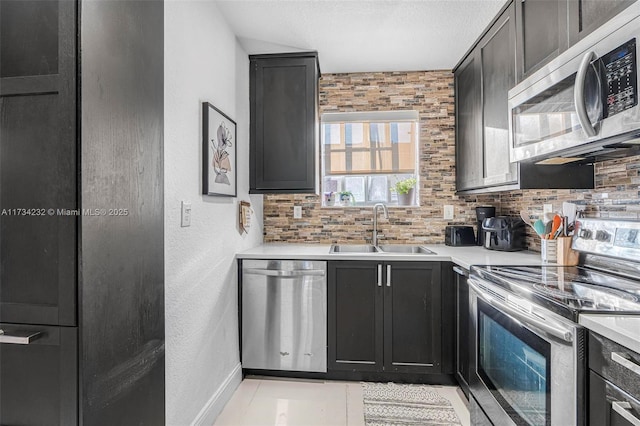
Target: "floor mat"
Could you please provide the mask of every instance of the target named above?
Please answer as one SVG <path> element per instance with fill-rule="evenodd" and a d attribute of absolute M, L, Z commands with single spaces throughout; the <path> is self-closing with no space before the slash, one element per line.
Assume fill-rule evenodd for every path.
<path fill-rule="evenodd" d="M 413 425 L 417 426 L 444 425 L 457 425 L 461 424 L 450 402 L 438 393 L 436 388 L 424 385 L 420 385 L 385 383 L 362 383 L 363 393 L 365 422 L 367 426 L 406 426 Z"/>

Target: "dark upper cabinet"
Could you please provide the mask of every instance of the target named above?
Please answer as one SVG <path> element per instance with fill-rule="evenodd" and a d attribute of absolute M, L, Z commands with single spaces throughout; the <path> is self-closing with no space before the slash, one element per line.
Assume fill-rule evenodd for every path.
<path fill-rule="evenodd" d="M 579 41 L 610 19 L 635 2 L 635 0 L 568 0 L 569 45 L 572 45 Z"/>
<path fill-rule="evenodd" d="M 442 321 L 442 288 L 439 262 L 382 262 L 360 261 L 334 261 L 328 263 L 328 370 L 412 373 L 449 373 L 449 363 L 443 369 L 443 358 L 450 360 L 452 356 L 452 349 L 447 336 L 452 336 L 453 326 L 451 321 Z"/>
<path fill-rule="evenodd" d="M 515 86 L 515 13 L 513 5 L 502 13 L 491 29 L 480 41 L 477 48 L 481 79 L 482 95 L 482 134 L 483 186 L 501 185 L 518 183 L 518 165 L 509 161 L 509 138 L 508 91 Z"/>
<path fill-rule="evenodd" d="M 529 189 L 594 188 L 593 165 L 543 165 L 510 163 L 509 154 L 509 128 L 508 91 L 516 85 L 516 77 L 524 59 L 518 43 L 518 36 L 522 30 L 518 30 L 516 12 L 531 13 L 528 18 L 545 14 L 537 9 L 545 3 L 551 3 L 551 11 L 562 7 L 556 2 L 530 0 L 529 12 L 523 11 L 521 0 L 516 0 L 506 6 L 466 56 L 454 70 L 456 106 L 456 188 L 458 193 L 477 193 L 506 190 Z"/>
<path fill-rule="evenodd" d="M 313 52 L 264 55 L 250 55 L 250 62 L 250 193 L 318 193 L 318 147 L 319 137 L 318 114 L 318 80 L 320 76 L 317 53 Z"/>
<path fill-rule="evenodd" d="M 455 72 L 455 96 L 456 118 L 456 181 L 458 191 L 476 188 L 483 186 L 483 172 L 482 129 L 480 72 L 476 54 L 470 54 Z"/>
<path fill-rule="evenodd" d="M 522 81 L 549 61 L 557 56 L 568 47 L 567 22 L 567 0 L 514 0 L 517 33 L 516 38 L 518 57 L 517 78 L 518 82 Z"/>
<path fill-rule="evenodd" d="M 1 255 L 0 276 L 0 322 L 58 325 L 76 325 L 76 275 L 77 217 L 59 212 L 77 209 L 77 167 L 75 61 L 76 39 L 76 3 L 69 1 L 1 1 L 0 6 L 0 141 L 0 251 Z"/>

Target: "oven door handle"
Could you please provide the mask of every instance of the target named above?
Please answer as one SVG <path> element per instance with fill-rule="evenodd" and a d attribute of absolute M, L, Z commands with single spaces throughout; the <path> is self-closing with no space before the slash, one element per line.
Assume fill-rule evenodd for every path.
<path fill-rule="evenodd" d="M 547 323 L 546 321 L 524 313 L 488 295 L 474 280 L 470 279 L 468 283 L 478 296 L 480 298 L 497 309 L 513 317 L 520 322 L 532 325 L 560 339 L 570 343 L 573 342 L 573 334 L 571 330 L 566 328 L 560 327 Z"/>

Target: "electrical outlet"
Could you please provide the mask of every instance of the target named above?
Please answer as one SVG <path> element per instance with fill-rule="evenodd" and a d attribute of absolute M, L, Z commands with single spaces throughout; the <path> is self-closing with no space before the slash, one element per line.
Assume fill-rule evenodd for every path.
<path fill-rule="evenodd" d="M 553 212 L 553 205 L 551 204 L 544 204 L 543 207 L 543 214 L 545 213 L 549 213 Z"/>
<path fill-rule="evenodd" d="M 453 219 L 454 217 L 454 206 L 452 205 L 444 205 L 444 219 L 449 220 Z"/>
<path fill-rule="evenodd" d="M 293 218 L 296 219 L 301 219 L 302 217 L 302 207 L 300 206 L 294 206 L 293 211 Z"/>
<path fill-rule="evenodd" d="M 189 227 L 191 223 L 191 203 L 186 202 L 182 201 L 181 206 L 181 227 Z"/>

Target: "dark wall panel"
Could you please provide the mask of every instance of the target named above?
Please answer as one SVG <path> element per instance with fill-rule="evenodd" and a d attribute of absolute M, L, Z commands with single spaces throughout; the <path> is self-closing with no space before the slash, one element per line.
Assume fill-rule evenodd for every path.
<path fill-rule="evenodd" d="M 164 336 L 163 191 L 163 2 L 152 0 L 148 1 L 84 2 L 81 6 L 82 146 L 82 181 L 81 206 L 87 209 L 100 209 L 100 216 L 83 216 L 81 240 L 81 309 L 82 417 L 86 425 L 143 424 L 164 424 Z"/>

